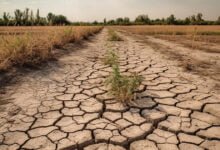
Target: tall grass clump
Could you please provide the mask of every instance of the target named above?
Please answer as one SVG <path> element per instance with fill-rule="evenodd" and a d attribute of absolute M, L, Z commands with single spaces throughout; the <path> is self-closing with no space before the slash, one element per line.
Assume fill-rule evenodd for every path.
<path fill-rule="evenodd" d="M 135 92 L 140 85 L 143 79 L 144 78 L 136 73 L 131 76 L 122 75 L 120 72 L 119 66 L 118 62 L 112 63 L 112 61 L 109 61 L 109 66 L 110 64 L 112 68 L 112 72 L 105 82 L 106 85 L 109 89 L 109 93 L 113 95 L 117 100 L 123 103 L 130 102 L 137 97 L 135 97 Z M 115 57 L 115 55 L 118 57 L 116 54 L 107 55 L 110 57 Z M 110 58 L 107 60 L 114 60 L 114 58 Z"/>
<path fill-rule="evenodd" d="M 122 39 L 115 31 L 111 30 L 108 31 L 109 37 L 109 39 L 107 40 L 112 41 L 122 41 Z"/>
<path fill-rule="evenodd" d="M 36 64 L 40 62 L 45 60 L 50 57 L 52 46 L 43 39 L 45 38 L 33 38 L 32 34 L 27 33 L 19 36 L 5 36 L 1 37 L 0 42 L 0 70 L 4 70 L 11 66 L 16 65 L 29 65 Z"/>
<path fill-rule="evenodd" d="M 51 34 L 51 38 L 53 43 L 53 47 L 56 48 L 62 48 L 66 43 L 73 42 L 75 41 L 73 28 L 72 27 L 68 27 L 66 28 L 61 31 L 56 31 Z"/>

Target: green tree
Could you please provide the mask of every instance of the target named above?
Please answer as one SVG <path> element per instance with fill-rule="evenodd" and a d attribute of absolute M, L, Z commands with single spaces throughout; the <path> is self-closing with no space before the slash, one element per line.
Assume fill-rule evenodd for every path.
<path fill-rule="evenodd" d="M 135 22 L 137 24 L 150 24 L 150 20 L 148 16 L 149 15 L 138 15 L 140 16 L 136 17 Z"/>
<path fill-rule="evenodd" d="M 37 25 L 43 26 L 48 25 L 47 19 L 43 17 L 40 17 L 39 21 Z"/>
<path fill-rule="evenodd" d="M 23 19 L 24 25 L 29 25 L 29 8 L 26 8 L 23 15 Z"/>
<path fill-rule="evenodd" d="M 115 25 L 115 23 L 116 25 L 115 20 L 110 20 L 106 23 L 110 25 Z"/>
<path fill-rule="evenodd" d="M 124 18 L 117 18 L 116 21 L 117 26 L 118 25 L 122 25 L 124 20 L 122 19 Z"/>
<path fill-rule="evenodd" d="M 37 26 L 40 22 L 40 12 L 38 8 L 37 10 L 35 23 Z"/>
<path fill-rule="evenodd" d="M 55 15 L 53 22 L 53 24 L 58 25 L 65 25 L 69 24 L 69 22 L 65 16 L 61 15 Z"/>
<path fill-rule="evenodd" d="M 103 22 L 105 26 L 107 22 L 105 17 L 103 21 Z"/>
<path fill-rule="evenodd" d="M 198 24 L 202 24 L 204 20 L 203 20 L 202 16 L 203 18 L 203 14 L 202 13 L 198 13 L 196 17 L 196 23 Z"/>
<path fill-rule="evenodd" d="M 0 18 L 0 26 L 3 26 L 4 24 L 4 22 L 2 18 Z"/>
<path fill-rule="evenodd" d="M 55 15 L 54 14 L 50 12 L 49 14 L 48 12 L 47 19 L 49 23 L 49 25 L 53 25 L 54 23 Z"/>
<path fill-rule="evenodd" d="M 191 21 L 190 18 L 191 17 L 186 17 L 184 21 L 184 22 L 185 25 L 189 25 Z"/>
<path fill-rule="evenodd" d="M 176 19 L 174 15 L 172 13 L 167 19 L 167 21 L 166 19 L 167 24 L 172 25 L 176 24 Z"/>
<path fill-rule="evenodd" d="M 194 16 L 193 14 L 190 18 L 190 23 L 191 25 L 195 25 L 197 21 L 196 18 L 195 14 Z"/>
<path fill-rule="evenodd" d="M 30 22 L 33 27 L 34 24 L 34 15 L 32 10 L 31 9 L 30 18 Z"/>
<path fill-rule="evenodd" d="M 125 17 L 123 21 L 123 25 L 129 25 L 130 23 L 130 18 L 126 17 Z"/>
<path fill-rule="evenodd" d="M 70 24 L 70 20 L 69 22 L 66 16 L 60 15 L 56 15 L 52 13 L 50 13 L 46 16 L 48 17 L 40 17 L 40 12 L 38 8 L 37 11 L 35 15 L 34 15 L 33 11 L 28 8 L 27 8 L 23 11 L 16 9 L 14 12 L 14 17 L 12 18 L 9 13 L 4 12 L 2 18 L 0 18 L 0 25 L 27 25 L 25 26 L 32 25 L 48 25 L 48 21 L 51 25 L 65 25 Z M 88 24 L 90 23 L 86 23 L 84 24 Z"/>
<path fill-rule="evenodd" d="M 3 19 L 4 25 L 7 25 L 8 26 L 10 22 L 10 18 L 11 18 L 9 14 L 9 13 L 4 12 L 3 15 Z"/>
<path fill-rule="evenodd" d="M 215 22 L 216 25 L 220 25 L 220 15 Z"/>
<path fill-rule="evenodd" d="M 94 25 L 98 25 L 99 24 L 98 21 L 95 20 L 92 24 Z"/>
<path fill-rule="evenodd" d="M 22 25 L 22 21 L 23 13 L 22 14 L 21 10 L 17 9 L 14 11 L 15 19 L 15 25 Z"/>

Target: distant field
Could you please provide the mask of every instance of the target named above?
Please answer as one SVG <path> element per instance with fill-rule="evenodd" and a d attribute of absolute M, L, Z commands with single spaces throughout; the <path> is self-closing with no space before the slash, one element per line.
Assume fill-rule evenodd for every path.
<path fill-rule="evenodd" d="M 214 44 L 219 44 L 220 42 L 220 26 L 179 26 L 169 25 L 171 26 L 163 25 L 149 26 L 145 25 L 147 26 L 122 26 L 112 27 L 118 30 L 125 31 L 125 32 L 139 35 L 154 36 L 154 37 L 163 39 L 183 44 L 184 45 L 191 48 L 197 48 L 205 50 L 207 50 L 215 52 L 220 52 L 219 47 L 215 47 L 217 46 Z"/>
<path fill-rule="evenodd" d="M 149 46 L 161 54 L 163 54 L 167 59 L 176 61 L 179 66 L 183 68 L 184 70 L 189 71 L 202 76 L 209 77 L 214 80 L 216 83 L 215 89 L 219 89 L 220 85 L 220 60 L 220 26 L 166 26 L 163 25 L 159 26 L 111 26 L 110 28 L 120 32 L 125 35 L 132 37 L 141 43 Z"/>
<path fill-rule="evenodd" d="M 9 68 L 14 65 L 25 65 L 23 64 L 31 65 L 37 64 L 50 58 L 53 56 L 53 48 L 60 48 L 66 44 L 66 43 L 79 41 L 84 39 L 91 35 L 95 34 L 101 30 L 101 27 L 66 27 L 62 26 L 58 27 L 51 27 L 48 26 L 44 27 L 0 27 L 0 70 L 5 70 Z"/>
<path fill-rule="evenodd" d="M 144 26 L 117 26 L 117 28 L 129 31 L 134 33 L 152 35 L 173 35 L 187 35 L 191 34 L 204 35 L 220 35 L 220 26 L 184 26 L 166 25 L 150 25 L 152 26 L 146 25 L 142 25 Z"/>

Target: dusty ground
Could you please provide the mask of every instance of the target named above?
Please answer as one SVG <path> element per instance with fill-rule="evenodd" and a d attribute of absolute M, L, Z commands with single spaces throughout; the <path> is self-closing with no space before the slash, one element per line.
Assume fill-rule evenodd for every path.
<path fill-rule="evenodd" d="M 52 63 L 45 69 L 41 71 L 34 71 L 17 79 L 17 83 L 8 86 L 3 90 L 6 92 L 1 94 L 1 102 L 5 102 L 1 105 L 0 122 L 0 149 L 43 149 L 52 150 L 57 149 L 114 150 L 122 150 L 126 149 L 135 150 L 201 150 L 205 149 L 218 150 L 220 146 L 220 96 L 213 90 L 214 84 L 211 79 L 207 79 L 185 71 L 177 65 L 176 61 L 169 60 L 151 45 L 141 43 L 137 38 L 125 35 L 121 35 L 125 41 L 119 42 L 108 42 L 106 29 L 93 40 L 87 46 L 75 52 L 72 45 L 67 46 L 74 51 L 66 56 L 61 57 L 57 63 Z M 111 70 L 108 66 L 104 66 L 100 59 L 103 55 L 110 47 L 119 51 L 120 57 L 121 72 L 137 72 L 145 78 L 139 90 L 139 98 L 133 104 L 127 105 L 123 105 L 119 103 L 107 94 L 107 90 L 103 84 L 103 82 Z"/>
<path fill-rule="evenodd" d="M 197 44 L 199 44 L 201 49 L 197 48 L 193 49 L 189 47 L 190 42 L 183 38 L 179 38 L 179 40 L 178 40 L 174 37 L 166 38 L 162 36 L 156 36 L 156 38 L 152 36 L 139 35 L 130 33 L 124 33 L 130 36 L 136 37 L 140 43 L 145 44 L 152 47 L 155 51 L 157 51 L 161 54 L 167 59 L 171 60 L 176 63 L 186 71 L 190 72 L 191 74 L 195 74 L 200 76 L 205 80 L 213 80 L 214 86 L 212 90 L 215 90 L 216 92 L 220 92 L 220 45 L 216 43 L 214 43 L 210 45 L 210 43 L 197 42 Z"/>
<path fill-rule="evenodd" d="M 196 49 L 201 51 L 205 51 L 209 53 L 220 53 L 220 36 L 204 35 L 198 35 L 194 37 L 194 42 L 193 40 L 193 36 L 191 35 L 155 35 L 154 37 L 166 40 L 180 44 L 185 47 Z"/>

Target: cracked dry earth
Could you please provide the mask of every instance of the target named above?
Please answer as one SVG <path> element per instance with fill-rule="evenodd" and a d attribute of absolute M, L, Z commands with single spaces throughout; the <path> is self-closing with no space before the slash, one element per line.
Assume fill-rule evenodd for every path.
<path fill-rule="evenodd" d="M 120 42 L 108 42 L 106 28 L 100 34 L 95 37 L 94 41 L 88 43 L 88 47 L 86 47 L 62 57 L 57 64 L 50 64 L 48 71 L 36 71 L 20 78 L 18 83 L 12 86 L 6 87 L 6 93 L 1 96 L 3 100 L 11 102 L 2 106 L 0 117 L 0 150 L 28 149 L 43 149 L 47 150 L 64 149 L 107 150 L 123 150 L 127 149 L 134 150 L 201 150 L 205 149 L 214 150 L 220 150 L 220 97 L 210 89 L 207 82 L 203 81 L 200 77 L 183 72 L 180 68 L 176 67 L 174 62 L 163 59 L 158 52 L 156 52 L 150 47 L 141 44 L 131 37 L 123 35 L 124 41 Z M 122 73 L 137 72 L 143 76 L 144 80 L 138 91 L 138 99 L 131 104 L 125 105 L 119 103 L 111 96 L 109 96 L 103 82 L 111 71 L 111 67 L 105 66 L 100 60 L 109 47 L 118 51 L 120 58 L 120 68 Z"/>

